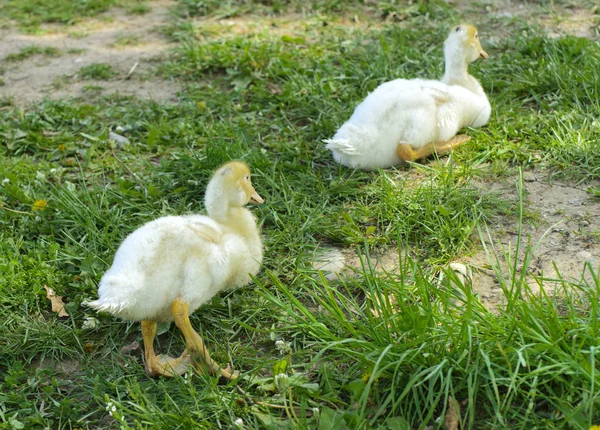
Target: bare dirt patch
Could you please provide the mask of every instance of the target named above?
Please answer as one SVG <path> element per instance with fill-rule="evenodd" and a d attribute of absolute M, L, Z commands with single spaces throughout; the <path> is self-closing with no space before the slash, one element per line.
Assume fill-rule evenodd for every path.
<path fill-rule="evenodd" d="M 129 95 L 160 101 L 175 100 L 179 86 L 172 82 L 156 78 L 154 72 L 156 61 L 166 55 L 171 43 L 160 32 L 160 28 L 169 23 L 171 2 L 163 0 L 148 3 L 152 10 L 144 15 L 129 15 L 120 9 L 114 9 L 99 17 L 69 27 L 52 25 L 42 27 L 47 33 L 42 35 L 24 35 L 14 28 L 0 30 L 0 64 L 4 71 L 2 78 L 5 85 L 0 88 L 0 98 L 12 97 L 15 104 L 29 104 L 37 102 L 44 98 L 59 99 L 71 97 L 89 97 L 89 91 L 93 88 L 93 93 Z M 83 67 L 99 63 L 110 65 L 116 72 L 115 78 L 108 80 L 83 80 L 77 74 Z M 7 54 L 17 54 L 29 46 L 57 48 L 62 54 L 56 58 L 36 55 L 20 61 L 6 61 Z M 128 79 L 128 73 L 137 62 L 137 66 Z"/>
<path fill-rule="evenodd" d="M 323 272 L 324 277 L 328 280 L 333 281 L 345 276 L 354 276 L 357 271 L 372 271 L 376 273 L 388 273 L 393 274 L 399 272 L 399 251 L 395 248 L 374 250 L 370 252 L 368 257 L 365 255 L 359 255 L 355 250 L 342 248 L 330 247 L 325 247 L 316 249 L 313 259 L 312 265 L 314 270 Z"/>
<path fill-rule="evenodd" d="M 530 251 L 531 260 L 524 275 L 527 283 L 533 293 L 538 293 L 541 285 L 549 295 L 554 295 L 560 279 L 578 284 L 583 280 L 592 284 L 592 277 L 587 265 L 600 274 L 600 200 L 586 191 L 587 187 L 598 187 L 600 183 L 578 184 L 561 181 L 549 181 L 543 172 L 528 172 L 525 176 L 524 188 L 525 192 L 524 210 L 526 218 L 521 227 L 520 242 L 518 248 L 519 226 L 515 219 L 498 220 L 496 224 L 488 226 L 490 234 L 474 253 L 455 260 L 467 268 L 470 274 L 468 281 L 472 286 L 473 291 L 488 309 L 494 310 L 506 300 L 501 285 L 500 278 L 509 286 L 512 271 L 514 267 L 518 278 L 521 274 L 526 253 Z M 344 276 L 353 276 L 356 270 L 372 270 L 377 273 L 398 273 L 399 267 L 398 249 L 394 248 L 372 252 L 370 256 L 370 267 L 363 267 L 366 262 L 365 258 L 360 258 L 353 249 L 323 248 L 316 251 L 313 269 L 322 271 L 327 279 L 334 280 Z M 487 183 L 479 182 L 474 184 L 487 192 L 497 193 L 504 199 L 518 204 L 517 177 Z"/>
<path fill-rule="evenodd" d="M 536 2 L 527 2 L 512 0 L 487 0 L 476 2 L 454 0 L 448 2 L 452 4 L 485 33 L 500 36 L 508 34 L 511 30 L 510 22 L 514 20 L 523 20 L 532 25 L 540 26 L 552 37 L 558 37 L 568 35 L 596 39 L 600 38 L 600 17 L 598 7 L 590 2 L 588 6 L 582 5 L 572 5 L 565 2 L 555 2 L 543 5 Z"/>
<path fill-rule="evenodd" d="M 44 98 L 56 99 L 111 94 L 130 95 L 162 102 L 175 100 L 180 87 L 177 83 L 155 77 L 156 66 L 166 55 L 172 45 L 159 29 L 171 22 L 169 9 L 175 4 L 170 0 L 159 0 L 148 3 L 152 11 L 142 15 L 131 15 L 118 8 L 73 26 L 47 25 L 43 27 L 44 35 L 22 35 L 15 27 L 0 29 L 0 67 L 3 71 L 1 78 L 4 83 L 0 88 L 0 98 L 12 98 L 14 104 L 25 105 L 35 103 Z M 506 33 L 511 19 L 521 19 L 543 26 L 551 36 L 570 34 L 583 37 L 598 38 L 600 17 L 597 7 L 568 7 L 560 3 L 544 6 L 534 3 L 505 0 L 497 1 L 486 0 L 482 2 L 451 2 L 466 16 L 478 21 L 485 20 L 485 24 L 478 22 L 494 38 Z M 384 25 L 384 21 L 371 15 L 360 16 L 341 16 L 331 20 L 318 16 L 304 16 L 300 13 L 273 17 L 245 15 L 226 19 L 203 18 L 193 21 L 198 37 L 213 38 L 225 38 L 247 34 L 299 38 L 295 43 L 301 43 L 301 39 L 316 34 L 325 25 L 360 31 Z M 116 76 L 108 80 L 83 80 L 78 73 L 83 67 L 98 63 L 110 65 L 116 72 Z M 58 49 L 62 54 L 56 58 L 38 55 L 19 61 L 6 61 L 7 54 L 15 54 L 30 46 Z M 129 71 L 137 64 L 134 72 L 128 76 Z"/>
<path fill-rule="evenodd" d="M 254 33 L 268 33 L 274 35 L 284 35 L 290 32 L 299 31 L 304 34 L 314 29 L 319 29 L 325 26 L 340 27 L 346 28 L 351 27 L 362 30 L 373 27 L 380 28 L 385 21 L 366 11 L 360 17 L 356 15 L 350 16 L 343 15 L 334 17 L 335 19 L 318 15 L 312 15 L 306 16 L 300 13 L 291 13 L 275 17 L 249 16 L 234 17 L 222 20 L 216 20 L 212 18 L 204 19 L 197 19 L 196 25 L 204 27 L 205 31 L 216 31 L 220 34 L 225 34 L 227 33 L 236 35 Z"/>
<path fill-rule="evenodd" d="M 587 262 L 598 274 L 600 258 L 600 200 L 586 191 L 587 186 L 597 187 L 598 183 L 584 185 L 566 182 L 548 181 L 542 172 L 528 172 L 525 177 L 524 187 L 526 199 L 524 203 L 524 208 L 528 218 L 521 227 L 520 253 L 515 256 L 519 237 L 518 224 L 512 221 L 500 221 L 496 226 L 490 226 L 490 237 L 485 239 L 490 255 L 482 249 L 470 256 L 458 260 L 472 268 L 472 290 L 479 295 L 482 302 L 489 308 L 494 308 L 505 300 L 498 277 L 498 273 L 510 285 L 511 268 L 516 268 L 517 277 L 521 275 L 522 266 L 528 246 L 531 251 L 531 260 L 525 274 L 527 283 L 534 293 L 538 292 L 541 284 L 548 294 L 553 295 L 560 279 L 579 284 L 583 280 L 592 284 L 591 273 L 585 267 Z M 504 198 L 518 202 L 516 183 L 517 177 L 506 180 L 478 185 L 483 188 L 497 192 Z M 509 264 L 507 256 L 513 261 Z"/>
<path fill-rule="evenodd" d="M 159 30 L 171 22 L 170 9 L 175 3 L 171 0 L 150 1 L 151 12 L 141 15 L 128 15 L 124 10 L 116 8 L 96 18 L 87 20 L 73 26 L 47 25 L 42 27 L 44 35 L 31 35 L 21 34 L 16 27 L 0 29 L 0 68 L 4 72 L 0 77 L 4 82 L 4 86 L 0 86 L 0 98 L 12 98 L 14 104 L 23 105 L 35 103 L 43 99 L 86 98 L 100 94 L 130 95 L 161 102 L 174 101 L 181 88 L 177 83 L 155 77 L 155 68 L 173 45 Z M 201 39 L 225 39 L 247 34 L 263 37 L 289 37 L 296 43 L 301 43 L 303 39 L 316 33 L 325 25 L 361 30 L 376 25 L 382 25 L 380 20 L 373 22 L 370 16 L 365 16 L 363 20 L 356 17 L 340 17 L 326 22 L 319 16 L 304 16 L 292 13 L 275 17 L 247 15 L 223 19 L 213 17 L 196 19 L 191 23 L 196 29 L 196 36 Z M 82 79 L 79 72 L 82 68 L 95 64 L 108 64 L 116 71 L 116 76 L 108 80 Z M 7 61 L 7 55 L 18 53 L 31 46 L 59 49 L 61 56 L 51 57 L 37 54 L 20 61 Z M 128 74 L 135 64 L 134 74 Z"/>

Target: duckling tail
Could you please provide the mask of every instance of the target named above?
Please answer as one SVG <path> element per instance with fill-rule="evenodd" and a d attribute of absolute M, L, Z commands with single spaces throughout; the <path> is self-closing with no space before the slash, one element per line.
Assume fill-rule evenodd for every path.
<path fill-rule="evenodd" d="M 327 144 L 326 148 L 332 151 L 340 152 L 340 153 L 348 155 L 353 155 L 357 154 L 357 150 L 348 139 L 326 139 L 322 141 Z"/>
<path fill-rule="evenodd" d="M 94 309 L 101 312 L 106 312 L 117 316 L 127 307 L 127 303 L 116 300 L 99 299 L 92 302 L 86 301 L 82 302 L 83 305 Z"/>
<path fill-rule="evenodd" d="M 107 312 L 119 316 L 135 299 L 135 292 L 139 289 L 139 285 L 143 285 L 140 281 L 140 276 L 126 276 L 122 274 L 107 274 L 101 280 L 98 291 L 100 298 L 93 301 L 85 301 L 82 304 L 98 311 Z"/>

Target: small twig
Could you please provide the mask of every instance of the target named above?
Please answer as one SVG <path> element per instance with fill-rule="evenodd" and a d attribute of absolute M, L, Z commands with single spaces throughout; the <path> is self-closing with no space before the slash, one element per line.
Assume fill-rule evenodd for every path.
<path fill-rule="evenodd" d="M 470 267 L 475 270 L 488 276 L 495 276 L 495 273 L 493 269 L 489 269 L 472 265 Z"/>
<path fill-rule="evenodd" d="M 129 79 L 139 64 L 139 63 L 140 62 L 136 61 L 129 71 L 125 79 Z"/>

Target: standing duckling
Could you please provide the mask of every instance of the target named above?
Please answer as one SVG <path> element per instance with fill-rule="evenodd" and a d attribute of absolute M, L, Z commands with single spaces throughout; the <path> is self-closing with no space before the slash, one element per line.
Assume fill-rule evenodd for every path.
<path fill-rule="evenodd" d="M 411 161 L 428 156 L 435 152 L 439 154 L 449 152 L 452 148 L 469 140 L 467 135 L 455 135 L 463 126 L 480 127 L 486 124 L 490 117 L 491 107 L 480 83 L 468 73 L 468 65 L 480 57 L 489 58 L 481 46 L 475 26 L 462 24 L 454 28 L 444 43 L 445 73 L 441 81 L 418 79 L 407 80 L 399 79 L 385 83 L 376 88 L 355 110 L 351 118 L 343 124 L 332 139 L 325 141 L 336 162 L 353 168 L 370 169 L 390 167 L 404 161 Z"/>
<path fill-rule="evenodd" d="M 238 373 L 221 368 L 213 361 L 200 336 L 190 325 L 189 315 L 222 290 L 246 285 L 258 271 L 262 260 L 262 245 L 255 217 L 245 206 L 249 202 L 264 203 L 252 185 L 249 168 L 243 162 L 233 161 L 216 170 L 206 189 L 205 204 L 208 215 L 167 216 L 151 221 L 129 235 L 117 250 L 113 264 L 101 279 L 98 291 L 99 299 L 87 304 L 100 311 L 105 311 L 127 320 L 141 321 L 145 353 L 145 371 L 150 376 L 164 375 L 170 377 L 187 372 L 192 361 L 200 371 L 205 369 L 230 379 L 236 378 Z M 158 321 L 174 321 L 185 337 L 187 348 L 179 358 L 156 356 L 153 345 Z"/>

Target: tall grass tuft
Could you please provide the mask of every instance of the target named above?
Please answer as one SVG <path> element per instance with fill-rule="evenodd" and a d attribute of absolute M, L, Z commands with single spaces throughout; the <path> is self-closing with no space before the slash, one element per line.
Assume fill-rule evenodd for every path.
<path fill-rule="evenodd" d="M 598 372 L 598 346 L 600 277 L 588 263 L 585 268 L 591 280 L 574 283 L 561 279 L 534 279 L 542 288 L 531 288 L 527 269 L 536 247 L 520 237 L 516 249 L 499 253 L 493 248 L 488 248 L 490 259 L 507 300 L 494 312 L 485 308 L 468 283 L 462 283 L 452 271 L 444 272 L 453 281 L 444 285 L 407 253 L 399 250 L 399 272 L 395 274 L 376 273 L 369 264 L 368 247 L 364 247 L 363 270 L 356 276 L 332 284 L 322 277 L 305 276 L 299 289 L 293 290 L 275 276 L 271 276 L 272 287 L 262 289 L 262 295 L 281 310 L 283 317 L 277 329 L 304 339 L 304 347 L 318 352 L 309 365 L 317 373 L 333 364 L 343 382 L 334 392 L 343 401 L 335 410 L 350 428 L 374 428 L 394 416 L 406 420 L 414 428 L 432 425 L 446 413 L 450 398 L 456 399 L 462 407 L 461 421 L 464 428 L 528 428 L 534 425 L 550 428 L 588 428 L 600 419 L 600 376 Z M 544 289 L 543 284 L 553 282 L 553 295 Z M 503 272 L 499 260 L 507 260 L 509 269 Z"/>

